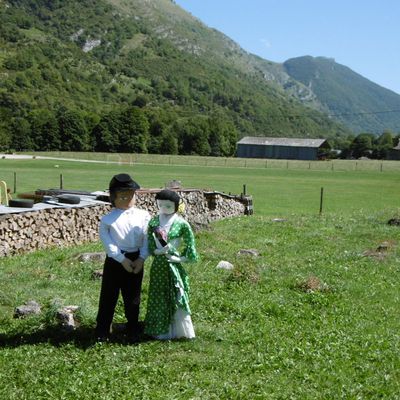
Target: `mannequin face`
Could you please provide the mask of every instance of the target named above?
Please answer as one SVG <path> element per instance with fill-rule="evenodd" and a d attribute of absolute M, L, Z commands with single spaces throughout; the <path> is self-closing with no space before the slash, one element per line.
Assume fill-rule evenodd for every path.
<path fill-rule="evenodd" d="M 159 210 L 159 214 L 174 214 L 175 212 L 175 203 L 169 200 L 157 200 L 157 205 Z"/>
<path fill-rule="evenodd" d="M 135 191 L 133 190 L 127 189 L 129 190 L 117 191 L 116 195 L 114 203 L 115 203 L 115 207 L 121 209 L 126 210 L 134 206 L 135 202 Z"/>

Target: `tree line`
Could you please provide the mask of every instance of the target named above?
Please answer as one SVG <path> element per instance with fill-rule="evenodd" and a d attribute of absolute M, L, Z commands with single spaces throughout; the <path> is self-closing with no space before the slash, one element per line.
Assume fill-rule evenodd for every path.
<path fill-rule="evenodd" d="M 63 107 L 55 111 L 44 109 L 37 109 L 30 112 L 24 117 L 12 117 L 10 123 L 0 129 L 0 149 L 6 151 L 87 151 L 131 153 L 173 154 L 211 156 L 234 156 L 239 133 L 235 126 L 222 112 L 216 111 L 207 115 L 184 116 L 175 114 L 172 109 L 150 108 L 141 108 L 137 106 L 131 106 L 110 111 L 101 116 L 93 113 L 68 109 Z"/>
<path fill-rule="evenodd" d="M 361 133 L 355 136 L 350 135 L 346 137 L 336 139 L 336 141 L 331 143 L 332 148 L 340 150 L 339 154 L 336 156 L 345 159 L 357 159 L 363 157 L 374 159 L 384 159 L 388 158 L 389 152 L 399 143 L 400 137 L 400 133 L 396 134 L 386 129 L 381 135 L 377 136 L 370 133 Z"/>

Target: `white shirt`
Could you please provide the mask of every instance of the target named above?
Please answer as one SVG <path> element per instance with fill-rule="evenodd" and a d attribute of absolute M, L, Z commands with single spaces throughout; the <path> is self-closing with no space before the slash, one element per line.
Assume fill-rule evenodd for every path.
<path fill-rule="evenodd" d="M 139 251 L 141 258 L 145 259 L 149 256 L 147 242 L 147 227 L 150 219 L 150 215 L 147 211 L 133 207 L 126 210 L 113 208 L 110 213 L 102 217 L 100 222 L 99 235 L 108 256 L 114 258 L 117 262 L 122 262 L 125 257 L 123 252 L 132 252 Z"/>

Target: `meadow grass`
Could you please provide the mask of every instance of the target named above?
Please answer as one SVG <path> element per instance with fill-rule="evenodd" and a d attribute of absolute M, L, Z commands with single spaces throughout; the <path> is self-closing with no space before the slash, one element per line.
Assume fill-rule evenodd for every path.
<path fill-rule="evenodd" d="M 260 171 L 256 169 L 134 165 L 129 168 L 113 165 L 61 162 L 34 160 L 28 162 L 1 160 L 2 176 L 17 170 L 22 191 L 57 185 L 57 173 L 63 172 L 68 188 L 95 190 L 104 188 L 114 173 L 128 171 L 145 187 L 160 187 L 171 179 L 180 179 L 185 187 L 198 187 L 238 193 L 244 184 L 254 197 L 255 215 L 220 221 L 195 235 L 202 261 L 187 267 L 192 285 L 191 304 L 197 336 L 196 340 L 166 342 L 146 341 L 132 347 L 117 335 L 112 343 L 98 344 L 92 340 L 100 283 L 91 276 L 101 265 L 78 261 L 77 257 L 81 252 L 102 250 L 99 242 L 71 248 L 54 249 L 0 259 L 0 398 L 9 399 L 290 399 L 396 399 L 400 391 L 400 321 L 398 314 L 400 299 L 400 227 L 386 224 L 390 218 L 399 217 L 399 176 L 391 172 L 363 171 Z M 81 307 L 79 314 L 81 325 L 74 333 L 63 333 L 54 320 L 54 303 L 61 305 L 75 304 Z M 44 307 L 41 315 L 24 319 L 12 319 L 14 307 L 32 298 Z M 143 319 L 147 298 L 150 259 L 146 264 L 141 315 Z M 325 187 L 326 197 L 324 212 L 319 216 L 319 188 Z M 219 270 L 215 267 L 223 259 L 235 265 L 232 271 Z M 256 249 L 260 256 L 238 255 L 240 249 Z M 124 322 L 122 306 L 118 303 L 115 322 Z M 31 179 L 21 179 L 25 172 Z M 55 174 L 54 185 L 48 181 Z"/>
<path fill-rule="evenodd" d="M 129 172 L 144 188 L 160 188 L 173 179 L 181 180 L 183 187 L 222 191 L 227 193 L 240 194 L 245 184 L 247 193 L 253 195 L 256 212 L 261 215 L 271 214 L 312 213 L 319 212 L 321 186 L 324 190 L 323 211 L 346 213 L 362 209 L 379 211 L 387 207 L 399 207 L 400 175 L 397 171 L 382 171 L 374 170 L 352 171 L 272 169 L 225 167 L 213 167 L 194 165 L 177 166 L 173 165 L 137 164 L 132 165 L 111 163 L 85 163 L 61 160 L 18 160 L 0 159 L 1 179 L 6 181 L 10 188 L 14 189 L 14 172 L 17 177 L 16 189 L 18 193 L 40 189 L 56 188 L 60 186 L 60 175 L 62 175 L 64 188 L 86 190 L 105 190 L 112 175 L 121 172 Z"/>

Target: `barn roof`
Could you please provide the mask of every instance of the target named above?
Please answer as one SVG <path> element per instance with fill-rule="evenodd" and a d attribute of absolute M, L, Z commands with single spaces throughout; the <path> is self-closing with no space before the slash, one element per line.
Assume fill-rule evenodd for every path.
<path fill-rule="evenodd" d="M 397 146 L 394 147 L 393 150 L 400 150 L 400 140 L 398 144 L 397 145 Z"/>
<path fill-rule="evenodd" d="M 258 145 L 273 146 L 278 146 L 301 147 L 313 147 L 317 148 L 321 146 L 327 139 L 313 139 L 291 138 L 264 137 L 244 137 L 237 143 L 240 144 Z"/>

